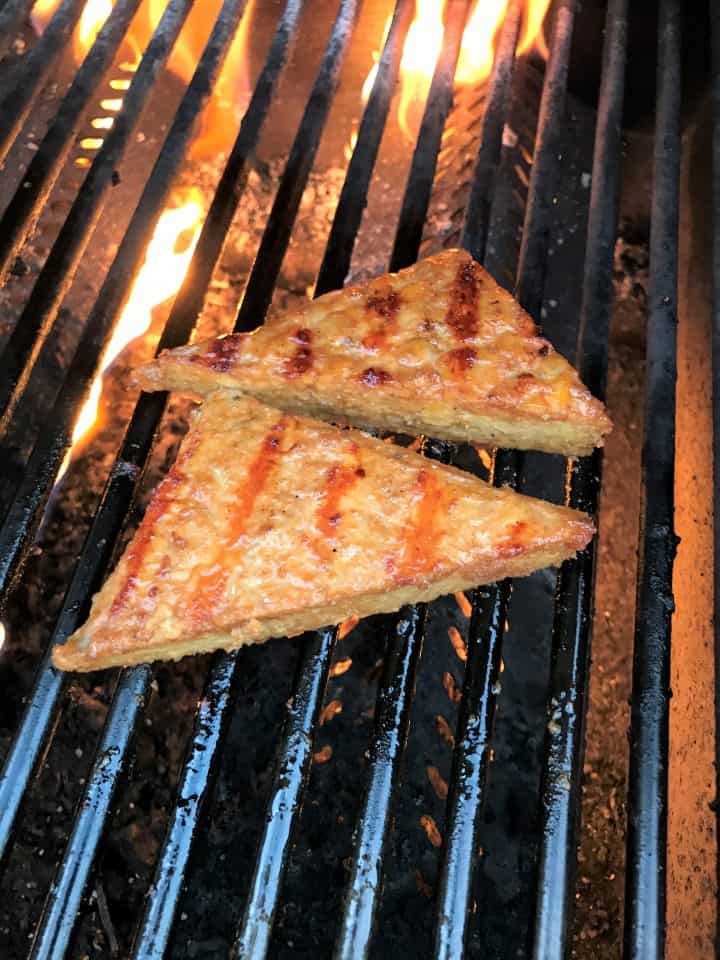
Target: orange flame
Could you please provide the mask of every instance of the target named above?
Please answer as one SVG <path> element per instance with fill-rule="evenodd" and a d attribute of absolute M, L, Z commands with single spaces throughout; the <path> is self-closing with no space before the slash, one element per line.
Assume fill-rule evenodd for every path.
<path fill-rule="evenodd" d="M 127 303 L 102 357 L 101 370 L 93 382 L 90 393 L 75 425 L 71 447 L 60 474 L 62 476 L 73 451 L 96 421 L 104 371 L 131 341 L 144 335 L 151 325 L 153 309 L 177 293 L 187 272 L 198 237 L 204 210 L 202 196 L 197 189 L 191 188 L 185 193 L 186 199 L 178 206 L 165 210 L 159 219 L 146 253 L 146 257 L 134 283 Z"/>
<path fill-rule="evenodd" d="M 112 10 L 112 0 L 89 0 L 84 8 L 73 38 L 73 50 L 76 61 L 81 60 L 94 42 L 99 32 Z"/>
<path fill-rule="evenodd" d="M 496 34 L 502 23 L 507 5 L 507 0 L 479 0 L 465 28 L 455 79 L 457 83 L 463 84 L 483 81 L 489 76 L 493 63 Z"/>
<path fill-rule="evenodd" d="M 230 146 L 249 91 L 248 62 L 248 31 L 255 0 L 249 0 L 208 105 L 201 118 L 201 131 L 190 149 L 193 155 L 211 155 Z M 167 68 L 186 84 L 190 81 L 220 9 L 222 0 L 199 0 L 193 5 L 167 63 Z M 80 62 L 92 45 L 111 11 L 114 0 L 87 0 L 73 37 L 72 49 L 76 62 Z M 135 68 L 166 7 L 166 0 L 149 0 L 132 24 L 127 40 L 135 59 L 135 63 L 124 66 Z M 32 23 L 40 34 L 59 5 L 60 0 L 36 0 L 32 10 Z M 110 83 L 117 89 L 127 89 L 127 82 L 116 79 Z"/>
<path fill-rule="evenodd" d="M 406 37 L 400 67 L 401 78 L 400 101 L 398 109 L 399 125 L 405 134 L 410 138 L 409 119 L 409 110 L 413 104 L 425 102 L 438 58 L 442 47 L 444 32 L 443 12 L 444 0 L 417 0 L 415 18 L 411 24 Z"/>
<path fill-rule="evenodd" d="M 398 120 L 401 129 L 407 137 L 411 137 L 409 117 L 412 108 L 426 99 L 443 41 L 444 29 L 443 16 L 444 0 L 418 0 L 414 19 L 406 36 L 400 68 L 401 81 Z M 482 83 L 491 73 L 498 32 L 503 22 L 508 5 L 508 0 L 478 0 L 465 28 L 455 78 L 456 84 Z M 527 0 L 523 13 L 522 27 L 517 49 L 518 57 L 534 48 L 547 60 L 548 52 L 542 30 L 550 0 Z M 366 102 L 378 71 L 379 50 L 373 53 L 373 65 L 362 87 L 362 103 Z M 385 38 L 390 24 L 389 19 L 385 28 Z"/>

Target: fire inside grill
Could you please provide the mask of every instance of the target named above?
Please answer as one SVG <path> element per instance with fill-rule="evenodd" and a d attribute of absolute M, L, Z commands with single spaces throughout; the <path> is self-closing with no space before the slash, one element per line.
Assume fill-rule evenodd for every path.
<path fill-rule="evenodd" d="M 711 267 L 709 252 L 720 217 L 720 20 L 716 12 L 683 18 L 677 0 L 630 14 L 627 0 L 580 5 L 573 0 L 336 0 L 208 0 L 6 0 L 0 7 L 0 508 L 0 659 L 5 695 L 0 720 L 0 854 L 5 895 L 0 913 L 0 954 L 11 957 L 163 957 L 364 956 L 617 957 L 713 956 L 716 918 L 715 739 L 710 573 L 712 544 Z M 49 653 L 79 626 L 187 430 L 188 400 L 134 390 L 131 369 L 155 352 L 206 336 L 253 329 L 275 312 L 452 246 L 463 246 L 515 295 L 596 396 L 605 397 L 616 425 L 605 452 L 577 460 L 423 441 L 423 454 L 599 517 L 600 539 L 560 569 L 308 635 L 231 652 L 77 678 L 54 670 Z M 683 546 L 673 576 L 676 505 Z M 714 174 L 716 215 L 705 214 Z M 691 57 L 683 34 L 704 51 Z"/>

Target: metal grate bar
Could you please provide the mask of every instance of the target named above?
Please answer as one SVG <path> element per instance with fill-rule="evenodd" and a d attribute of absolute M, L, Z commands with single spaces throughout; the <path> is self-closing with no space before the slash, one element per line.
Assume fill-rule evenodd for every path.
<path fill-rule="evenodd" d="M 410 23 L 413 6 L 412 0 L 399 0 L 395 8 L 387 38 L 378 66 L 378 72 L 359 127 L 357 142 L 350 161 L 336 210 L 314 293 L 316 297 L 342 285 L 349 271 L 354 247 L 366 202 L 370 181 L 385 128 L 390 105 L 398 77 L 403 46 Z"/>
<path fill-rule="evenodd" d="M 305 786 L 311 763 L 313 743 L 336 637 L 335 628 L 313 633 L 306 641 L 296 676 L 292 699 L 284 727 L 265 828 L 260 842 L 248 900 L 232 955 L 235 960 L 258 960 L 266 956 L 293 833 L 302 804 Z"/>
<path fill-rule="evenodd" d="M 123 105 L 112 128 L 95 158 L 35 284 L 0 359 L 0 432 L 5 429 L 17 402 L 31 375 L 34 363 L 47 337 L 102 211 L 105 196 L 112 183 L 112 174 L 121 158 L 159 72 L 169 56 L 175 41 L 192 6 L 191 0 L 170 0 L 123 101 Z"/>
<path fill-rule="evenodd" d="M 481 137 L 468 205 L 465 215 L 461 245 L 479 262 L 484 262 L 490 221 L 490 214 L 496 174 L 500 162 L 504 121 L 509 105 L 516 50 L 520 27 L 523 4 L 523 0 L 511 0 L 503 25 L 495 55 L 482 126 Z"/>
<path fill-rule="evenodd" d="M 642 497 L 631 716 L 624 944 L 626 958 L 664 956 L 665 928 L 669 691 L 673 561 L 677 543 L 673 527 L 676 358 L 681 85 L 680 4 L 675 0 L 661 0 L 659 7 L 657 93 L 650 248 L 645 411 L 642 480 Z"/>
<path fill-rule="evenodd" d="M 565 958 L 572 919 L 577 837 L 579 828 L 587 688 L 590 663 L 592 608 L 596 550 L 594 541 L 579 557 L 562 565 L 557 591 L 548 713 L 553 721 L 547 728 L 542 787 L 542 829 L 539 856 L 533 954 L 534 958 Z M 627 0 L 611 0 L 607 12 L 603 64 L 596 131 L 579 337 L 579 373 L 594 395 L 604 398 L 612 295 L 612 282 L 620 187 L 620 157 L 627 35 Z M 570 471 L 568 505 L 595 515 L 598 507 L 602 461 L 600 451 L 581 459 Z"/>
<path fill-rule="evenodd" d="M 463 950 L 468 931 L 472 874 L 476 860 L 476 840 L 484 799 L 491 729 L 506 613 L 510 600 L 511 582 L 506 581 L 475 592 L 474 613 L 468 638 L 468 658 L 448 802 L 445 853 L 440 879 L 435 948 L 435 956 L 445 958 L 456 956 Z M 541 100 L 535 149 L 529 187 L 515 292 L 523 307 L 535 317 L 539 316 L 543 293 L 551 210 L 550 200 L 558 172 L 558 142 L 562 130 L 569 58 L 575 9 L 574 0 L 560 4 L 557 12 Z M 497 485 L 518 485 L 523 457 L 515 451 L 502 450 L 495 455 L 492 481 Z M 464 240 L 472 236 L 469 218 L 464 229 Z M 482 612 L 475 610 L 478 602 L 483 604 Z M 478 245 L 484 248 L 485 240 L 481 238 Z M 479 156 L 478 169 L 484 170 Z"/>
<path fill-rule="evenodd" d="M 51 887 L 36 932 L 30 956 L 34 960 L 61 960 L 65 955 L 76 920 L 82 895 L 107 816 L 114 790 L 124 763 L 129 741 L 140 713 L 151 677 L 151 667 L 142 665 L 123 671 L 95 758 L 86 789 L 80 802 L 72 833 L 61 865 Z"/>
<path fill-rule="evenodd" d="M 219 260 L 229 228 L 243 193 L 249 173 L 251 159 L 274 96 L 278 79 L 286 61 L 292 38 L 294 37 L 305 0 L 287 0 L 265 62 L 216 191 L 186 276 L 174 303 L 168 324 L 168 331 L 177 330 L 171 342 L 163 342 L 157 349 L 165 349 L 185 343 L 192 333 L 191 325 L 200 313 L 213 272 Z M 181 317 L 186 318 L 181 331 L 176 325 Z"/>
<path fill-rule="evenodd" d="M 39 958 L 63 956 L 77 916 L 77 911 L 106 819 L 151 676 L 151 667 L 143 665 L 122 672 L 106 727 L 66 850 L 50 891 L 37 932 L 32 956 Z M 188 94 L 196 82 L 205 90 L 210 88 L 229 46 L 244 7 L 239 4 L 226 2 L 219 15 L 190 86 Z M 179 139 L 178 148 L 182 154 L 196 111 L 187 111 L 184 120 L 188 128 L 185 136 Z M 152 174 L 162 168 L 162 154 Z M 183 127 L 177 123 L 173 129 L 182 131 Z M 182 103 L 177 115 L 182 119 Z M 172 129 L 167 142 L 172 142 Z"/>
<path fill-rule="evenodd" d="M 453 0 L 446 9 L 443 45 L 432 80 L 413 156 L 390 260 L 390 271 L 396 271 L 414 263 L 418 258 L 426 216 L 430 200 L 444 126 L 453 101 L 453 81 L 461 46 L 463 31 L 469 12 L 470 3 L 466 0 Z"/>
<path fill-rule="evenodd" d="M 712 339 L 713 363 L 713 485 L 715 510 L 714 515 L 714 652 L 715 676 L 715 757 L 716 795 L 720 797 L 720 516 L 718 512 L 720 503 L 720 6 L 710 1 L 712 60 L 712 99 L 713 121 L 712 156 L 714 237 L 713 246 Z M 720 805 L 716 804 L 716 840 L 718 844 L 716 856 L 716 889 L 720 889 Z M 716 942 L 720 942 L 720 909 L 716 916 Z"/>
<path fill-rule="evenodd" d="M 342 0 L 328 43 L 327 50 L 314 84 L 287 162 L 235 322 L 235 331 L 251 330 L 262 321 L 270 305 L 274 288 L 289 241 L 291 233 L 339 80 L 347 45 L 359 12 L 360 0 Z"/>
<path fill-rule="evenodd" d="M 20 130 L 28 114 L 34 96 L 49 75 L 51 70 L 71 35 L 83 9 L 85 0 L 62 0 L 42 36 L 21 64 L 17 72 L 17 81 L 0 103 L 0 163 L 4 160 L 13 141 Z"/>
<path fill-rule="evenodd" d="M 463 746 L 454 759 L 458 766 L 451 775 L 452 787 L 446 807 L 445 847 L 438 888 L 435 956 L 456 956 L 462 952 L 466 931 L 471 880 L 475 857 L 477 828 L 482 807 L 485 774 L 494 704 L 493 690 L 497 677 L 509 589 L 503 584 L 476 589 L 472 602 L 473 611 L 468 636 L 468 654 L 457 739 Z M 460 244 L 481 262 L 485 255 L 496 172 L 500 160 L 504 122 L 509 101 L 522 4 L 515 1 L 508 8 L 494 62 L 477 159 Z"/>
<path fill-rule="evenodd" d="M 294 828 L 298 817 L 311 760 L 311 748 L 335 643 L 335 630 L 312 635 L 308 639 L 298 668 L 295 690 L 283 733 L 283 742 L 273 783 L 266 826 L 260 841 L 250 893 L 234 950 L 236 956 L 260 958 L 266 954 Z M 347 271 L 347 259 L 342 257 L 330 258 L 329 243 L 324 257 L 323 284 L 316 284 L 315 295 L 341 287 Z M 376 98 L 382 103 L 394 58 L 387 53 L 388 45 L 396 43 L 391 27 L 367 108 L 371 110 Z M 373 164 L 377 150 L 367 146 L 361 135 L 372 136 L 377 132 L 363 123 L 355 150 L 362 157 L 372 155 Z M 308 750 L 299 751 L 290 749 L 291 738 L 297 736 L 298 729 L 307 740 Z M 347 196 L 346 189 L 353 164 L 347 171 L 343 193 Z M 280 809 L 288 812 L 288 817 L 278 818 L 276 812 Z M 347 238 L 350 252 L 354 243 L 354 235 Z M 364 196 L 357 200 L 363 209 Z M 397 9 L 393 24 L 399 22 Z M 368 185 L 371 169 L 365 179 Z M 242 309 L 237 320 L 241 324 Z"/>
<path fill-rule="evenodd" d="M 212 787 L 213 761 L 228 718 L 231 691 L 238 653 L 227 654 L 220 652 L 214 656 L 195 718 L 193 738 L 184 764 L 174 808 L 147 900 L 132 956 L 140 960 L 163 959 L 182 887 L 199 817 Z"/>
<path fill-rule="evenodd" d="M 181 163 L 197 117 L 211 90 L 245 5 L 244 0 L 225 0 L 205 49 L 151 173 L 116 256 L 103 284 L 62 387 L 55 401 L 52 421 L 40 435 L 29 461 L 23 479 L 0 532 L 0 596 L 4 596 L 23 559 L 64 456 L 71 443 L 72 425 L 100 364 L 104 345 L 129 295 L 131 281 L 138 269 L 152 231 Z"/>
<path fill-rule="evenodd" d="M 358 824 L 351 873 L 346 896 L 341 928 L 335 950 L 336 960 L 351 960 L 368 957 L 372 938 L 374 921 L 382 886 L 384 849 L 390 822 L 390 811 L 408 730 L 409 714 L 416 673 L 420 661 L 427 610 L 427 604 L 407 608 L 406 615 L 399 619 L 384 660 L 383 673 L 378 693 L 368 767 L 368 784 Z"/>
<path fill-rule="evenodd" d="M 553 36 L 540 106 L 531 177 L 519 261 L 516 295 L 523 308 L 536 320 L 540 317 L 547 259 L 548 240 L 552 219 L 553 200 L 552 195 L 558 163 L 558 152 L 563 129 L 568 70 L 576 5 L 575 0 L 561 0 L 556 9 Z"/>
<path fill-rule="evenodd" d="M 446 808 L 445 846 L 438 891 L 434 956 L 438 958 L 453 958 L 462 956 L 468 929 L 473 871 L 476 861 L 477 835 L 484 799 L 486 774 L 489 755 L 502 641 L 510 592 L 509 582 L 476 589 L 472 599 L 473 611 L 468 633 L 468 653 L 457 734 L 458 747 L 454 753 L 450 792 Z"/>
<path fill-rule="evenodd" d="M 27 169 L 18 188 L 0 220 L 0 282 L 4 279 L 8 268 L 33 227 L 34 222 L 47 199 L 69 153 L 84 110 L 118 49 L 132 18 L 139 8 L 141 0 L 119 0 L 106 21 L 76 75 L 58 110 L 55 120 L 45 136 Z"/>

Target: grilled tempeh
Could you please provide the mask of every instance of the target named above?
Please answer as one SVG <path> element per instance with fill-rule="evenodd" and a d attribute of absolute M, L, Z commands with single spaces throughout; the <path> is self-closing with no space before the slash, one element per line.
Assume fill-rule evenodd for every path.
<path fill-rule="evenodd" d="M 241 394 L 218 390 L 197 411 L 174 467 L 157 489 L 136 535 L 94 601 L 88 622 L 52 654 L 54 664 L 62 669 L 89 670 L 242 645 L 272 636 L 291 635 L 358 616 L 382 612 L 557 563 L 585 546 L 593 534 L 593 523 L 583 514 L 488 485 L 470 475 L 362 434 L 268 407 Z"/>
<path fill-rule="evenodd" d="M 324 296 L 302 308 L 277 317 L 250 334 L 238 334 L 168 351 L 136 373 L 143 388 L 188 391 L 204 396 L 219 387 L 239 389 L 281 409 L 366 428 L 424 434 L 455 441 L 581 455 L 601 444 L 611 425 L 602 404 L 589 393 L 570 364 L 539 336 L 533 322 L 509 293 L 464 251 L 452 250 L 424 260 L 405 270 Z"/>

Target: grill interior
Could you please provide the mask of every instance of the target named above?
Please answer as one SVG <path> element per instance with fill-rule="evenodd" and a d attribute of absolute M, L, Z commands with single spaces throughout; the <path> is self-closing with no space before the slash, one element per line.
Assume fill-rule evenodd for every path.
<path fill-rule="evenodd" d="M 516 56 L 524 4 L 509 0 L 488 81 L 462 85 L 454 79 L 472 2 L 447 0 L 443 41 L 431 83 L 404 134 L 398 122 L 402 52 L 416 8 L 412 2 L 224 2 L 210 14 L 188 0 L 171 0 L 142 52 L 127 39 L 145 9 L 141 0 L 119 0 L 80 64 L 71 49 L 85 2 L 62 0 L 38 38 L 28 25 L 28 0 L 6 0 L 0 9 L 0 193 L 1 351 L 0 597 L 6 633 L 0 659 L 6 702 L 0 714 L 4 764 L 0 778 L 0 850 L 6 899 L 0 920 L 3 956 L 382 957 L 394 950 L 434 957 L 612 957 L 662 957 L 693 943 L 692 956 L 713 956 L 715 867 L 713 684 L 688 707 L 686 675 L 673 666 L 684 719 L 669 727 L 673 590 L 678 282 L 683 242 L 700 220 L 681 224 L 681 187 L 692 197 L 692 172 L 681 175 L 681 93 L 698 89 L 699 130 L 720 129 L 720 79 L 713 72 L 713 100 L 682 57 L 680 3 L 661 0 L 655 18 L 621 0 L 581 8 L 572 0 L 554 2 L 545 24 L 550 57 Z M 267 313 L 459 243 L 511 289 L 597 396 L 607 393 L 617 426 L 606 474 L 616 505 L 600 512 L 601 539 L 563 569 L 475 590 L 467 611 L 453 598 L 362 622 L 344 637 L 335 629 L 230 653 L 79 678 L 54 671 L 48 651 L 75 630 L 185 431 L 186 401 L 127 390 L 132 362 L 201 334 L 253 329 Z M 78 418 L 162 212 L 192 187 L 204 198 L 202 228 L 178 295 L 154 311 L 149 333 L 129 346 L 105 381 L 98 426 L 59 478 Z M 571 463 L 546 455 L 458 448 L 425 438 L 422 452 L 491 479 L 598 515 L 603 452 Z M 220 118 L 226 141 L 202 156 L 195 148 L 219 108 L 213 92 L 241 40 L 245 80 Z M 210 33 L 186 82 L 166 67 L 177 39 L 203 20 Z M 680 649 L 712 676 L 709 616 L 701 627 L 685 619 Z M 657 84 L 639 81 L 627 48 L 639 23 L 646 64 L 657 65 Z M 709 321 L 680 353 L 707 373 Z M 600 575 L 596 634 L 608 645 L 590 658 L 596 566 Z M 379 66 L 365 106 L 359 94 L 375 43 Z M 682 593 L 702 616 L 713 599 L 688 583 Z M 715 218 L 705 215 L 705 257 L 720 216 L 720 189 L 715 188 Z M 672 761 L 698 771 L 694 787 L 672 780 Z M 709 570 L 710 545 L 699 532 L 692 562 Z M 676 819 L 668 838 L 668 764 Z M 597 692 L 584 749 L 590 678 Z M 704 133 L 708 190 L 715 151 Z M 599 598 L 623 621 L 615 635 Z M 104 108 L 114 119 L 110 129 L 92 125 Z M 698 402 L 681 368 L 684 402 Z M 629 754 L 618 740 L 630 722 Z"/>

